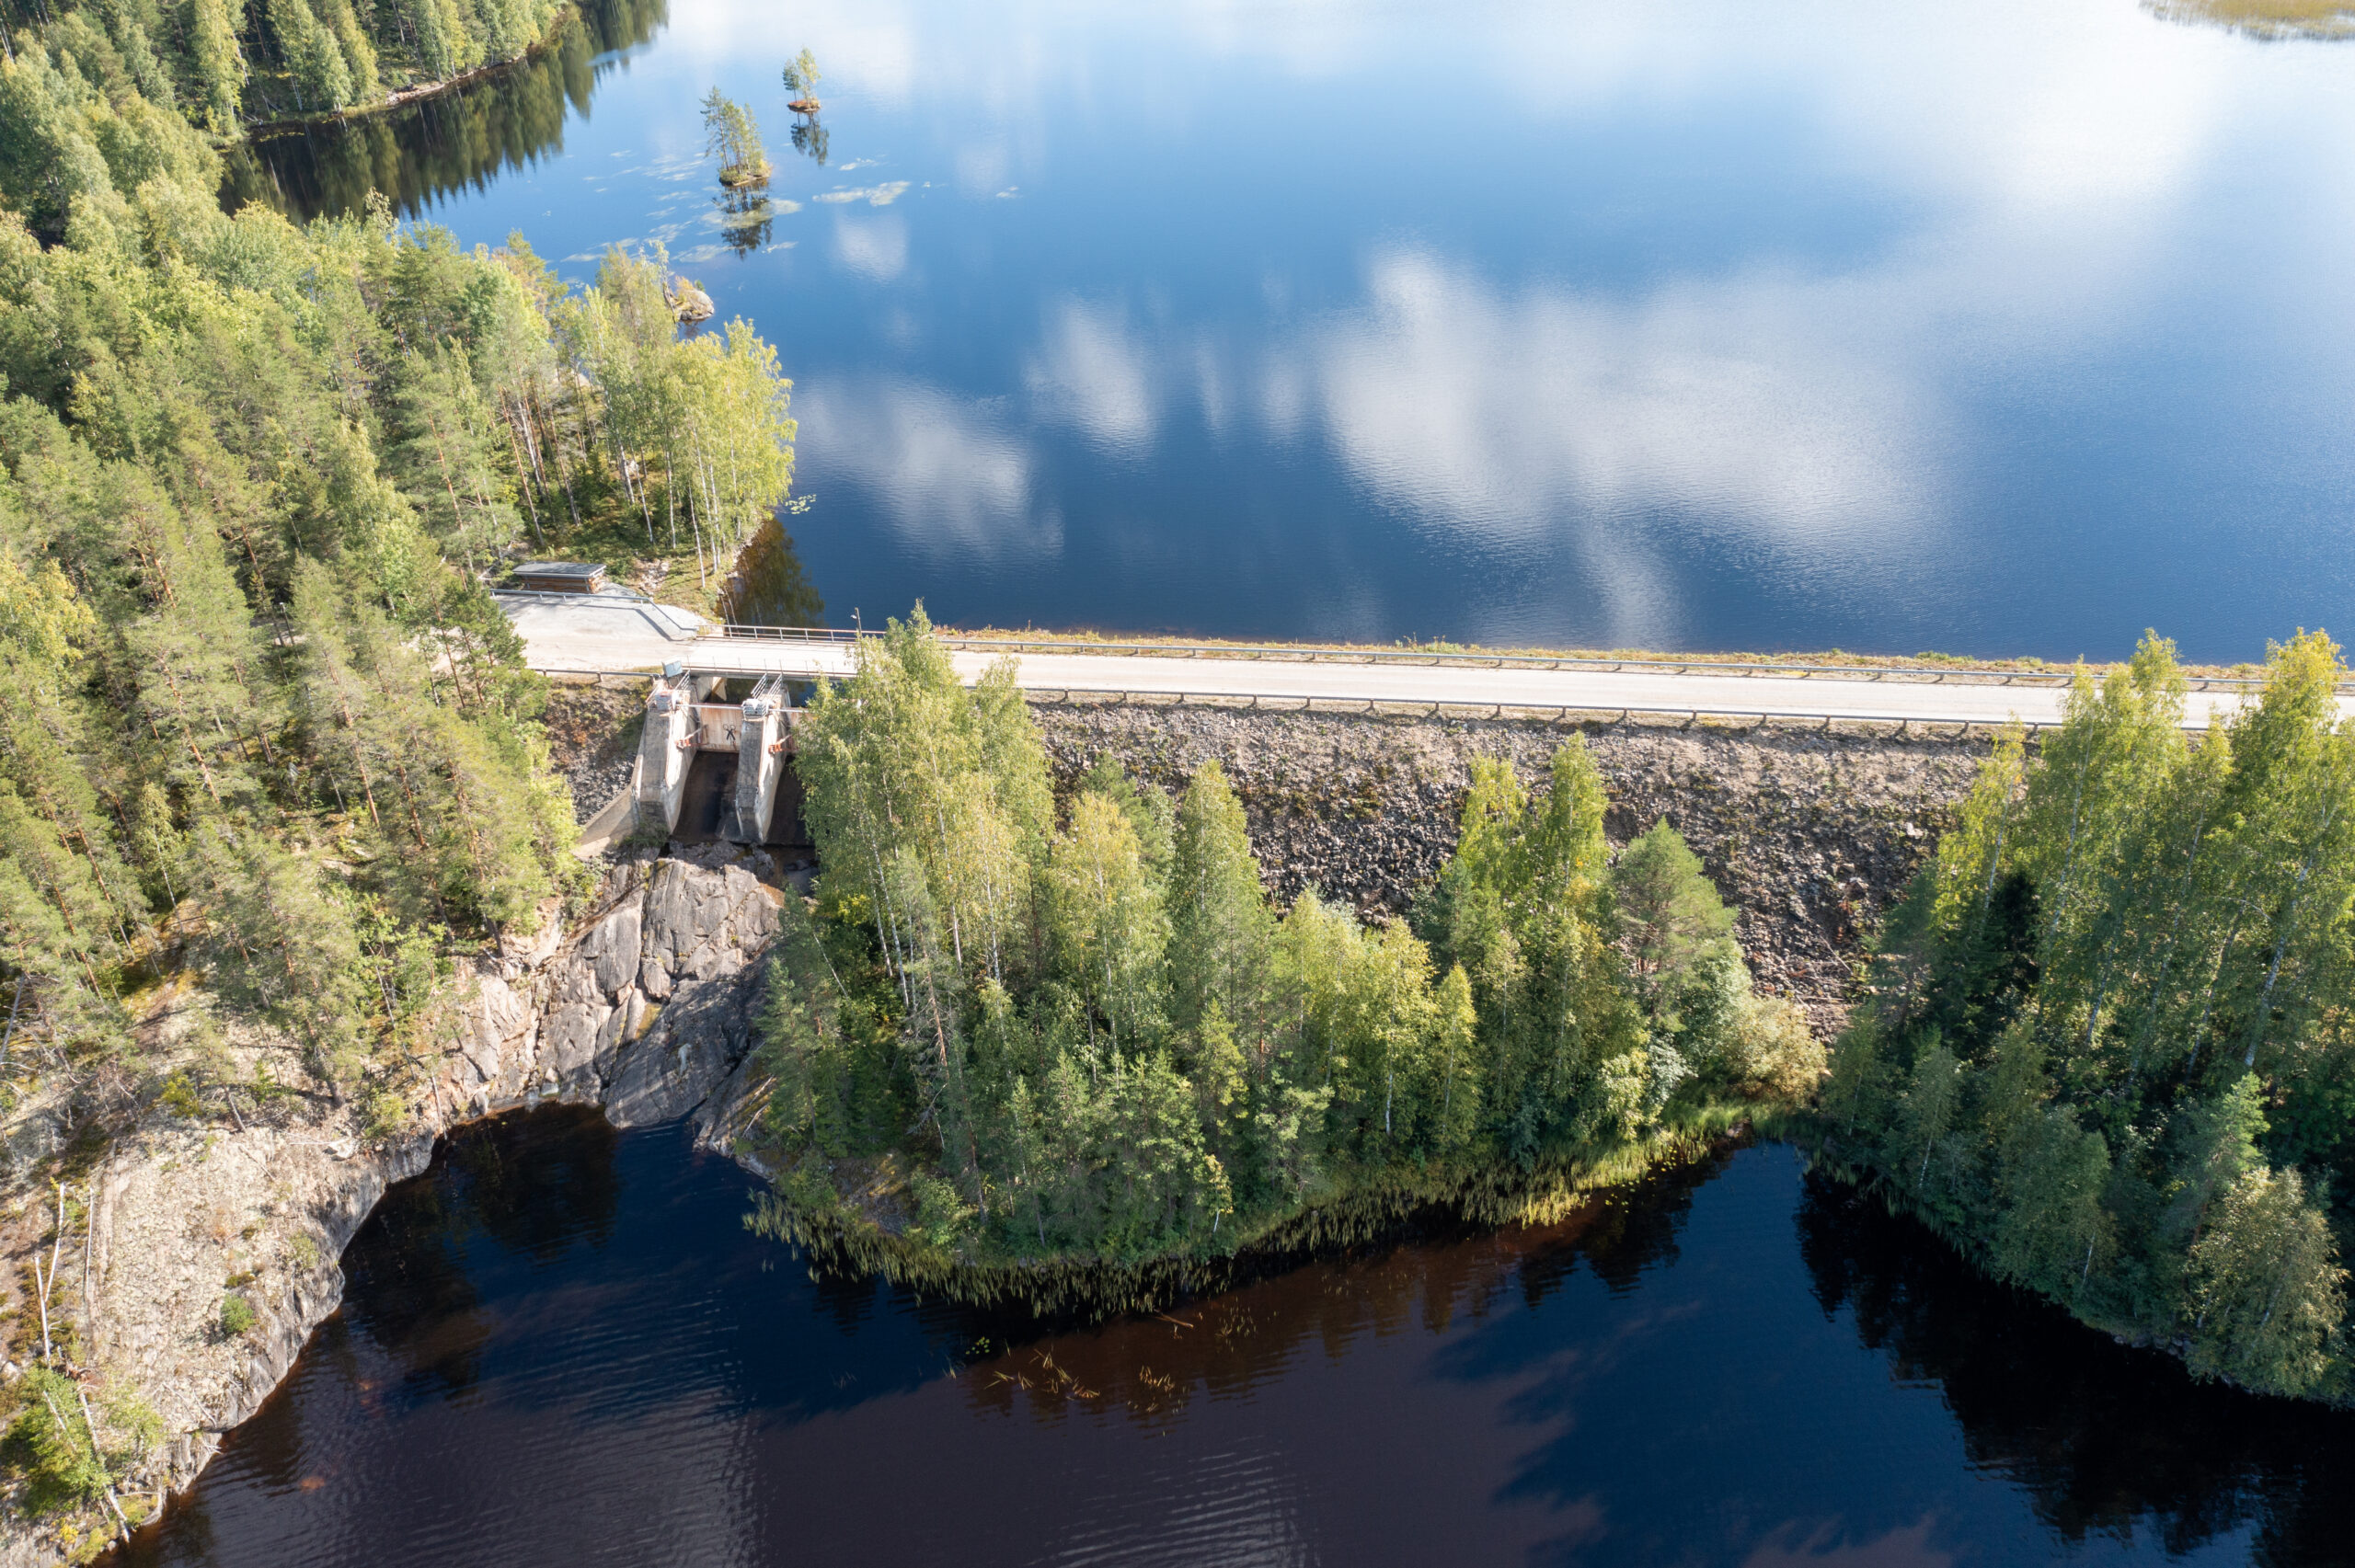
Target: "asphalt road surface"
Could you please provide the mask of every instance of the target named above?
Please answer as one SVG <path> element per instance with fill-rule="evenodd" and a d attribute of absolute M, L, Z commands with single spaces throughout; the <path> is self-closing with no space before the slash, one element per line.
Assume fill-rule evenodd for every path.
<path fill-rule="evenodd" d="M 1419 662 L 1390 658 L 1361 662 L 1335 654 L 1317 660 L 1274 652 L 1250 657 L 1025 650 L 1018 655 L 1018 684 L 1037 692 L 1263 699 L 1285 704 L 1315 702 L 1922 722 L 1927 724 L 2058 723 L 2065 692 L 2057 682 L 1968 674 L 1804 675 L 1649 667 L 1620 670 Z M 672 660 L 696 671 L 811 677 L 849 673 L 853 655 L 849 644 L 706 635 L 688 612 L 615 597 L 565 601 L 503 596 L 534 668 L 553 672 L 648 673 Z M 2186 724 L 2200 728 L 2245 700 L 2234 691 L 2195 691 Z M 975 680 L 999 654 L 962 647 L 952 655 L 960 676 Z M 2341 698 L 2342 713 L 2355 713 L 2355 697 Z"/>

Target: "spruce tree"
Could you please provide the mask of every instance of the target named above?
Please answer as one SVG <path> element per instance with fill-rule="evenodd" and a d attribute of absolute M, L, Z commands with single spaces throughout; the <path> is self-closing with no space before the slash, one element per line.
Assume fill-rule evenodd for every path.
<path fill-rule="evenodd" d="M 295 87 L 297 109 L 305 112 L 339 109 L 353 102 L 355 85 L 352 70 L 333 30 L 316 17 L 309 0 L 268 0 L 268 19 L 274 42 Z"/>
<path fill-rule="evenodd" d="M 1236 1037 L 1259 1048 L 1267 1036 L 1275 923 L 1249 841 L 1244 811 L 1221 766 L 1213 760 L 1193 773 L 1177 813 L 1168 896 L 1171 922 L 1172 1023 L 1181 1031 L 1198 1031 L 1213 1008 Z"/>
<path fill-rule="evenodd" d="M 188 32 L 190 65 L 197 86 L 197 98 L 206 128 L 216 135 L 226 135 L 237 122 L 246 69 L 237 41 L 243 22 L 243 0 L 188 0 Z"/>

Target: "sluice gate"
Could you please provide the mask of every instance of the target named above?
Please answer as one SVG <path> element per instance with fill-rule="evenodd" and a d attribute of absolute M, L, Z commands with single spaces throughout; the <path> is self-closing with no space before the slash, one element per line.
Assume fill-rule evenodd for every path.
<path fill-rule="evenodd" d="M 741 703 L 725 702 L 726 676 L 689 672 L 673 665 L 654 681 L 648 701 L 637 773 L 635 817 L 640 831 L 666 836 L 806 849 L 810 841 L 801 816 L 801 791 L 793 769 L 793 726 L 798 715 L 782 675 L 763 676 Z"/>

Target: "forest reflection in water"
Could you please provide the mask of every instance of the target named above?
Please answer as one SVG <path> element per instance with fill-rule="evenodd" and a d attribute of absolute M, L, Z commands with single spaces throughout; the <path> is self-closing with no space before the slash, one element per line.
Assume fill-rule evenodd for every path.
<path fill-rule="evenodd" d="M 822 624 L 825 602 L 807 576 L 792 538 L 778 517 L 773 516 L 755 533 L 739 555 L 733 571 L 719 597 L 718 612 L 726 622 L 743 624 L 812 628 Z"/>
<path fill-rule="evenodd" d="M 2032 1562 L 2170 1555 L 2292 1565 L 2338 1561 L 2355 1509 L 2339 1479 L 2355 1460 L 2355 1421 L 2191 1381 L 2169 1360 L 2121 1347 L 1975 1276 L 1938 1242 L 1772 1146 L 1735 1150 L 1607 1197 L 1562 1225 L 1490 1232 L 1436 1226 L 1148 1317 L 1086 1328 L 963 1310 L 857 1278 L 813 1277 L 784 1250 L 742 1230 L 751 1180 L 668 1127 L 617 1133 L 592 1112 L 549 1110 L 501 1118 L 453 1137 L 426 1175 L 394 1189 L 350 1249 L 347 1307 L 318 1332 L 290 1380 L 121 1563 L 280 1563 L 959 1562 L 1794 1562 L 1841 1550 L 1876 1560 Z"/>
<path fill-rule="evenodd" d="M 465 188 L 485 189 L 500 172 L 561 151 L 568 114 L 587 112 L 599 75 L 613 67 L 606 56 L 648 41 L 667 21 L 669 0 L 584 0 L 557 22 L 553 38 L 527 56 L 453 89 L 391 109 L 256 137 L 233 148 L 226 156 L 222 200 L 231 211 L 258 200 L 299 220 L 362 212 L 372 191 L 381 192 L 399 216 L 417 217 L 444 193 Z"/>

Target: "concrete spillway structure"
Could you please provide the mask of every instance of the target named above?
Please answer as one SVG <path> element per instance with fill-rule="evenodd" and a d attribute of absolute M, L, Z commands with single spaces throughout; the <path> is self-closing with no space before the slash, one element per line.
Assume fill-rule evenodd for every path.
<path fill-rule="evenodd" d="M 793 710 L 789 707 L 783 678 L 773 675 L 763 679 L 741 706 L 739 725 L 739 763 L 735 778 L 734 808 L 727 836 L 733 841 L 758 845 L 769 841 L 781 782 L 786 774 L 791 751 Z"/>
<path fill-rule="evenodd" d="M 689 673 L 673 665 L 654 681 L 648 701 L 635 786 L 635 824 L 641 833 L 671 837 L 682 831 L 682 810 L 692 792 L 699 803 L 688 837 L 710 835 L 754 846 L 767 841 L 783 797 L 799 798 L 789 776 L 793 714 L 782 677 L 765 677 L 742 704 L 706 701 L 725 684 L 720 675 Z M 724 809 L 710 795 L 718 788 L 726 788 Z M 715 767 L 732 770 L 733 779 L 710 772 Z M 698 773 L 697 759 L 711 755 Z M 690 789 L 691 775 L 702 781 Z"/>
<path fill-rule="evenodd" d="M 672 665 L 653 682 L 648 703 L 637 771 L 636 823 L 641 833 L 669 835 L 677 825 L 687 776 L 703 737 L 702 707 L 696 699 L 723 684 L 721 677 L 689 674 Z"/>

